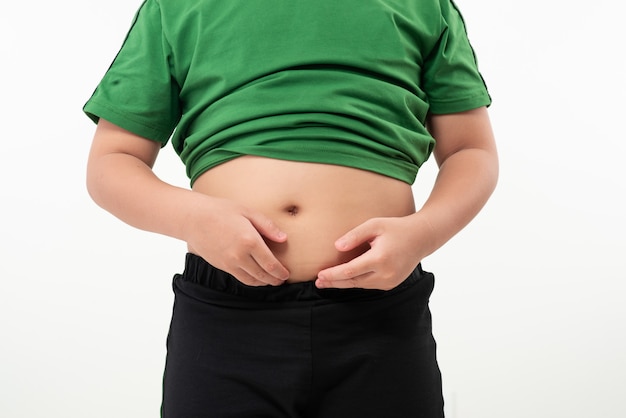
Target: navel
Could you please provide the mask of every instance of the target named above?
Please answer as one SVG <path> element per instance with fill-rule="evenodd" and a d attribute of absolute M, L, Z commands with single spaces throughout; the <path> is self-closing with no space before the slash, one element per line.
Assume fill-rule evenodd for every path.
<path fill-rule="evenodd" d="M 290 205 L 285 208 L 285 211 L 291 215 L 292 216 L 296 216 L 299 212 L 299 207 L 295 205 Z"/>

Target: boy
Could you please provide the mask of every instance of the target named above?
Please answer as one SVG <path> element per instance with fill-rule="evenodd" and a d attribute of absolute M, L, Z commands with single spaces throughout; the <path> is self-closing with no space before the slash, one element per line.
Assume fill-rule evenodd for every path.
<path fill-rule="evenodd" d="M 98 204 L 132 226 L 184 240 L 189 246 L 184 273 L 174 277 L 175 303 L 168 343 L 162 410 L 163 417 L 376 417 L 443 417 L 443 400 L 428 306 L 434 276 L 422 270 L 420 262 L 458 232 L 480 211 L 497 184 L 497 156 L 486 108 L 491 101 L 476 65 L 461 16 L 451 0 L 302 1 L 145 0 L 119 53 L 84 110 L 98 124 L 89 158 L 87 182 L 90 194 Z M 160 149 L 169 139 L 187 167 L 191 191 L 163 183 L 151 170 Z M 432 152 L 440 167 L 438 177 L 427 203 L 416 212 L 411 186 L 418 170 Z"/>

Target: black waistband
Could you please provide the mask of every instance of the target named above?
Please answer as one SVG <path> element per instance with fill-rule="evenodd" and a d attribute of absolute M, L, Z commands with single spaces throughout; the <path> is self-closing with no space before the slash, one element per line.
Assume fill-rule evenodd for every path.
<path fill-rule="evenodd" d="M 395 292 L 411 285 L 423 277 L 424 273 L 420 264 L 415 270 L 405 281 L 395 288 L 389 291 L 365 289 L 318 289 L 312 281 L 296 283 L 288 283 L 278 286 L 247 286 L 228 273 L 216 268 L 197 255 L 188 252 L 186 259 L 184 274 L 177 276 L 186 282 L 195 283 L 211 290 L 250 300 L 274 302 L 281 302 L 331 299 L 336 300 L 344 300 L 380 297 Z"/>

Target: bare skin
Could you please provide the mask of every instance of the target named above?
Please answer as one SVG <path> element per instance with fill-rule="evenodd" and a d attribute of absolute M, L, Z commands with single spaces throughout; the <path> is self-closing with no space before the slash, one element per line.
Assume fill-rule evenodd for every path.
<path fill-rule="evenodd" d="M 254 208 L 272 220 L 279 229 L 287 234 L 286 242 L 267 241 L 267 245 L 278 260 L 290 273 L 288 281 L 293 282 L 315 280 L 320 270 L 347 262 L 366 251 L 370 246 L 362 245 L 350 251 L 343 252 L 336 249 L 334 243 L 336 239 L 360 224 L 374 217 L 394 217 L 405 216 L 415 212 L 414 201 L 410 186 L 403 182 L 384 176 L 353 168 L 287 161 L 248 156 L 239 158 L 221 165 L 203 174 L 194 184 L 193 190 L 211 196 L 227 199 Z M 202 252 L 190 246 L 189 250 L 194 253 Z"/>
<path fill-rule="evenodd" d="M 187 241 L 190 250 L 247 285 L 279 285 L 286 282 L 315 280 L 318 287 L 391 289 L 404 280 L 422 259 L 439 248 L 466 225 L 481 209 L 494 189 L 498 174 L 498 163 L 495 143 L 486 108 L 466 112 L 430 117 L 427 126 L 437 141 L 434 154 L 440 168 L 437 180 L 429 198 L 422 208 L 415 212 L 410 186 L 391 178 L 351 168 L 250 157 L 242 157 L 208 171 L 196 181 L 192 190 L 178 188 L 163 182 L 151 171 L 161 146 L 102 120 L 98 125 L 89 158 L 87 173 L 87 187 L 93 199 L 101 206 L 132 226 Z"/>

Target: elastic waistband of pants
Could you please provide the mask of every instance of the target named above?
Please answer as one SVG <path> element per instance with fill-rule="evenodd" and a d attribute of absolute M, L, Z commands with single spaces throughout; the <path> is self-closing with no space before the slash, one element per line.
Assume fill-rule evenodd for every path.
<path fill-rule="evenodd" d="M 205 288 L 225 294 L 253 301 L 274 302 L 307 301 L 317 301 L 326 299 L 335 301 L 340 300 L 365 299 L 382 297 L 402 290 L 419 281 L 426 274 L 419 264 L 408 278 L 395 288 L 387 291 L 371 289 L 318 289 L 313 281 L 294 283 L 288 283 L 278 286 L 251 286 L 244 284 L 228 273 L 213 266 L 197 255 L 187 252 L 184 273 L 175 277 L 186 282 L 198 284 Z"/>

